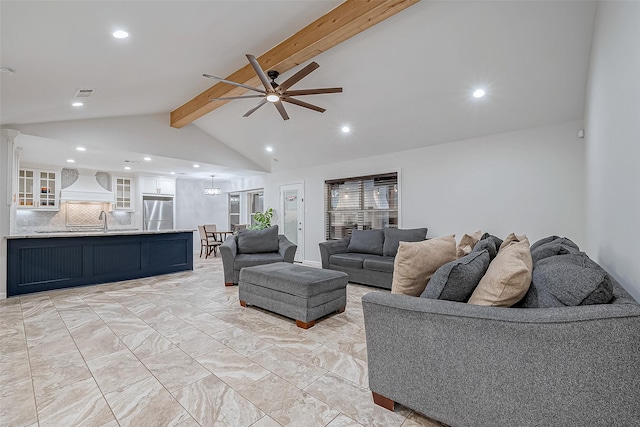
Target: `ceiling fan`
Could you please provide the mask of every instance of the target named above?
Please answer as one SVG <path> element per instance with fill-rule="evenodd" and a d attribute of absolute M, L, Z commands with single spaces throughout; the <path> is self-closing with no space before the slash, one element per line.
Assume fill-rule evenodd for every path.
<path fill-rule="evenodd" d="M 216 98 L 210 99 L 210 101 L 231 100 L 249 98 L 262 98 L 258 104 L 244 114 L 243 117 L 247 117 L 268 102 L 272 103 L 276 108 L 284 120 L 288 120 L 289 118 L 282 102 L 286 102 L 320 112 L 326 111 L 326 109 L 294 98 L 296 96 L 335 93 L 341 93 L 343 88 L 326 88 L 295 90 L 288 90 L 288 89 L 319 67 L 319 64 L 312 62 L 297 72 L 292 76 L 280 84 L 276 83 L 275 79 L 279 76 L 279 72 L 275 70 L 270 70 L 265 73 L 253 55 L 247 54 L 246 56 L 257 75 L 264 86 L 264 90 L 211 75 L 207 74 L 203 74 L 204 77 L 211 78 L 256 92 L 261 93 L 258 95 L 251 95 Z"/>

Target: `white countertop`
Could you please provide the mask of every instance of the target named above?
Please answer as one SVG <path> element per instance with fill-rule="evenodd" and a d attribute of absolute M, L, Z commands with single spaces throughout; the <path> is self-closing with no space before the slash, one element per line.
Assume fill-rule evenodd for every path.
<path fill-rule="evenodd" d="M 121 235 L 136 235 L 159 234 L 193 232 L 196 230 L 190 229 L 160 230 L 156 231 L 152 230 L 133 230 L 129 229 L 119 230 L 110 230 L 106 233 L 102 231 L 82 231 L 60 232 L 36 232 L 28 234 L 6 236 L 7 239 L 34 238 L 74 237 L 95 237 Z"/>

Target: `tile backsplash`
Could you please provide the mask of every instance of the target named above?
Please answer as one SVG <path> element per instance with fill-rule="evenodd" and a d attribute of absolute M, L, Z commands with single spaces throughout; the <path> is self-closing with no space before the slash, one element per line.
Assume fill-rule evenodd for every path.
<path fill-rule="evenodd" d="M 38 231 L 63 231 L 70 228 L 90 226 L 91 227 L 98 227 L 103 224 L 98 219 L 101 210 L 106 210 L 104 205 L 100 203 L 62 203 L 59 211 L 43 211 L 24 209 L 18 209 L 16 213 L 16 234 L 31 233 Z M 132 212 L 128 212 L 113 210 L 107 214 L 108 227 L 112 229 L 125 228 L 134 228 Z"/>

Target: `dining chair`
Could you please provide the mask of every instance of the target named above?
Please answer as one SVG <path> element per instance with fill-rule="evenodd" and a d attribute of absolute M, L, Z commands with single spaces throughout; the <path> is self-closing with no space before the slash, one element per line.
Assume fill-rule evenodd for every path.
<path fill-rule="evenodd" d="M 200 251 L 200 257 L 202 257 L 203 249 L 205 253 L 205 260 L 210 255 L 213 250 L 215 256 L 217 256 L 217 247 L 223 243 L 215 239 L 213 231 L 211 236 L 209 235 L 210 231 L 207 231 L 207 227 L 211 227 L 211 225 L 197 225 L 200 237 L 201 246 Z M 215 228 L 215 225 L 212 226 Z"/>

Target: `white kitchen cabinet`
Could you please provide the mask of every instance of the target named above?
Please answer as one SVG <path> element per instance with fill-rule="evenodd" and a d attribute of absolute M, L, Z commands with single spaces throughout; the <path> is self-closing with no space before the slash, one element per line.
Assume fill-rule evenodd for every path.
<path fill-rule="evenodd" d="M 175 195 L 175 180 L 171 179 L 154 177 L 141 177 L 142 193 L 145 194 L 166 195 L 171 196 Z"/>
<path fill-rule="evenodd" d="M 132 195 L 133 189 L 132 179 L 123 177 L 114 177 L 115 199 L 115 209 L 120 210 L 133 211 Z"/>
<path fill-rule="evenodd" d="M 21 168 L 18 174 L 18 207 L 26 209 L 51 210 L 59 210 L 60 173 L 56 171 Z"/>

